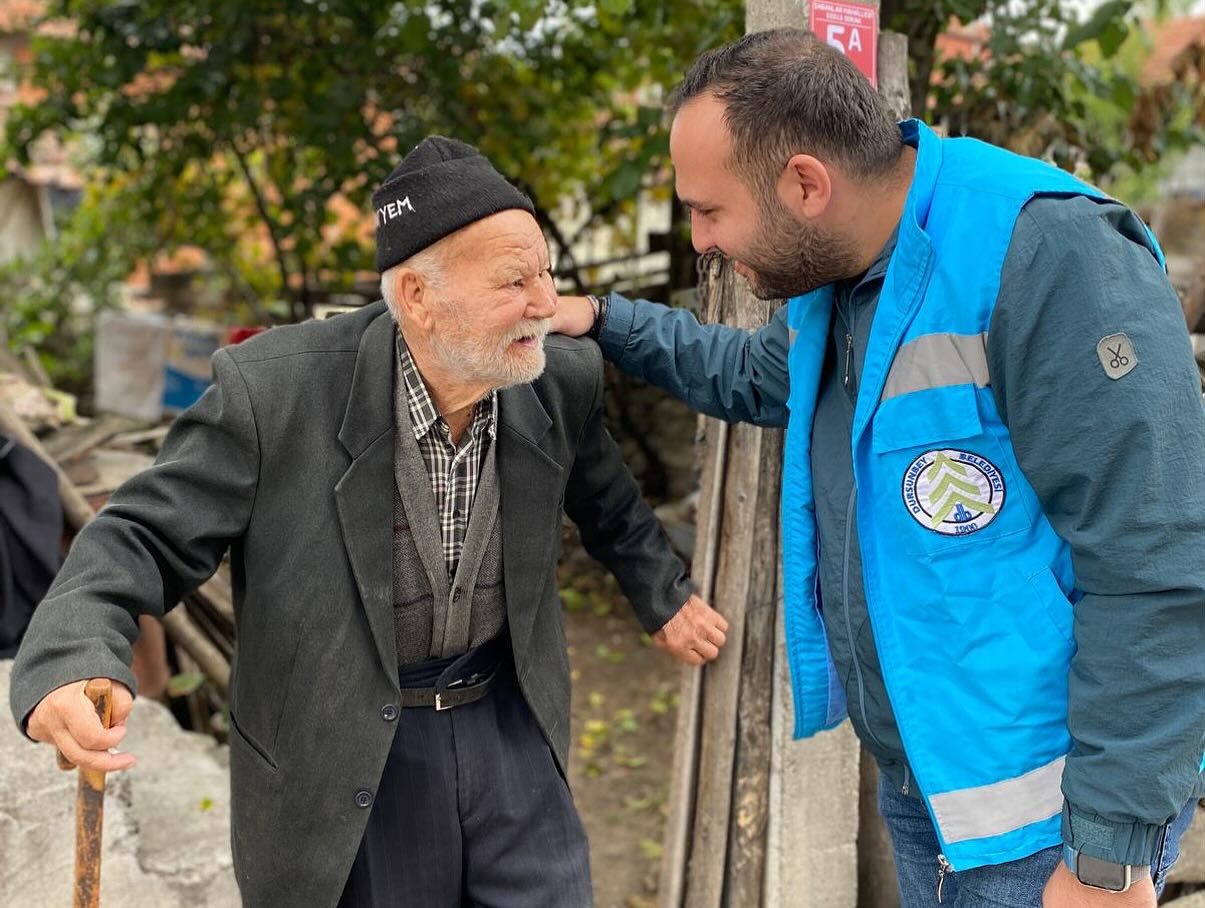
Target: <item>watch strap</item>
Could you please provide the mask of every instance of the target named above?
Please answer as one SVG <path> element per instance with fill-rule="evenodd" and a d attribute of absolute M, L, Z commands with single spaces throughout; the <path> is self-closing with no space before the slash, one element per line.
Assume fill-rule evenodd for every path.
<path fill-rule="evenodd" d="M 1133 883 L 1150 875 L 1150 867 L 1146 865 L 1133 865 L 1112 863 L 1077 851 L 1068 845 L 1064 845 L 1063 861 L 1081 884 L 1094 888 L 1112 892 L 1126 892 Z"/>

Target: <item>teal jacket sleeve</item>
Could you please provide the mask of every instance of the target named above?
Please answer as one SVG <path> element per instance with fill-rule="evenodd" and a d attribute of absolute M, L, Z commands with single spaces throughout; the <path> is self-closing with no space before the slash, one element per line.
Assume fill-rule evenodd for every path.
<path fill-rule="evenodd" d="M 1165 827 L 1201 789 L 1202 749 L 1205 738 L 1205 420 L 1199 379 L 1178 298 L 1146 242 L 1145 227 L 1121 205 L 1082 198 L 1032 200 L 1017 221 L 987 342 L 992 386 L 1021 466 L 1055 531 L 1070 544 L 1078 599 L 1074 606 L 1075 652 L 1069 678 L 1069 730 L 1074 744 L 1064 770 L 1064 838 L 1076 850 L 1116 863 L 1150 864 L 1160 846 Z M 1133 348 L 1135 363 L 1129 373 L 1112 378 L 1097 345 L 1105 338 L 1125 334 Z"/>
<path fill-rule="evenodd" d="M 697 411 L 730 422 L 749 422 L 764 426 L 786 426 L 789 386 L 787 366 L 788 343 L 787 306 L 780 306 L 767 326 L 752 332 L 721 324 L 701 325 L 692 313 L 643 300 L 631 301 L 613 292 L 608 298 L 607 315 L 598 340 L 604 355 L 626 373 L 662 388 Z"/>

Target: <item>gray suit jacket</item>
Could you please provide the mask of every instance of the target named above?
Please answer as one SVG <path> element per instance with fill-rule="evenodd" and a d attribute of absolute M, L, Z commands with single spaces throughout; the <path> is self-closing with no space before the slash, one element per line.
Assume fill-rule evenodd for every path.
<path fill-rule="evenodd" d="M 229 547 L 238 640 L 229 692 L 233 846 L 237 876 L 246 905 L 334 906 L 370 813 L 357 805 L 357 792 L 376 790 L 396 726 L 381 711 L 399 697 L 391 590 L 394 423 L 392 404 L 395 329 L 382 303 L 334 319 L 274 330 L 214 356 L 215 384 L 174 426 L 154 466 L 125 484 L 78 539 L 49 594 L 36 611 L 12 671 L 11 707 L 22 729 L 30 711 L 52 689 L 78 679 L 104 675 L 135 686 L 129 667 L 139 614 L 161 615 L 212 574 Z M 562 507 L 578 524 L 587 548 L 616 574 L 646 630 L 656 630 L 690 595 L 689 583 L 601 421 L 602 360 L 595 344 L 553 336 L 547 340 L 547 372 L 536 382 L 501 391 L 497 443 L 508 620 L 519 684 L 562 769 L 568 752 L 570 679 L 556 577 Z"/>

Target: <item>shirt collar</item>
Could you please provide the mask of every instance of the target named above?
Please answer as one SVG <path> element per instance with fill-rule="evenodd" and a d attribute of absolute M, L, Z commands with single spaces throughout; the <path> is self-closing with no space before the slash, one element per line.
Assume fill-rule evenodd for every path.
<path fill-rule="evenodd" d="M 437 424 L 446 429 L 446 424 L 437 408 L 404 340 L 399 333 L 398 340 L 398 353 L 400 369 L 407 393 L 408 410 L 415 439 L 421 439 Z M 470 435 L 475 438 L 484 430 L 488 430 L 490 439 L 495 438 L 498 406 L 497 391 L 491 391 L 475 407 L 474 416 L 469 428 Z"/>
<path fill-rule="evenodd" d="M 885 276 L 898 241 L 899 229 L 898 225 L 867 270 L 860 275 L 835 282 L 840 295 L 839 298 L 847 299 L 851 296 L 863 285 L 869 282 L 881 279 Z"/>

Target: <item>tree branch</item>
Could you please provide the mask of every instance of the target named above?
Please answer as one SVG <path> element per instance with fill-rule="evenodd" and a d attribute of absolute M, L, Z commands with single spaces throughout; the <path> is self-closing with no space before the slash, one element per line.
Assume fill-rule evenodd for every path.
<path fill-rule="evenodd" d="M 268 231 L 281 280 L 282 292 L 290 303 L 290 309 L 296 318 L 295 306 L 297 301 L 290 286 L 287 262 L 278 229 L 267 208 L 266 201 L 251 171 L 245 154 L 239 149 L 237 141 L 232 138 L 230 144 L 256 205 L 257 210 Z"/>
<path fill-rule="evenodd" d="M 538 220 L 552 236 L 558 247 L 558 258 L 556 271 L 571 281 L 578 295 L 583 295 L 588 292 L 573 254 L 569 241 L 549 213 L 542 208 L 530 186 L 516 180 L 516 184 L 531 200 Z"/>

